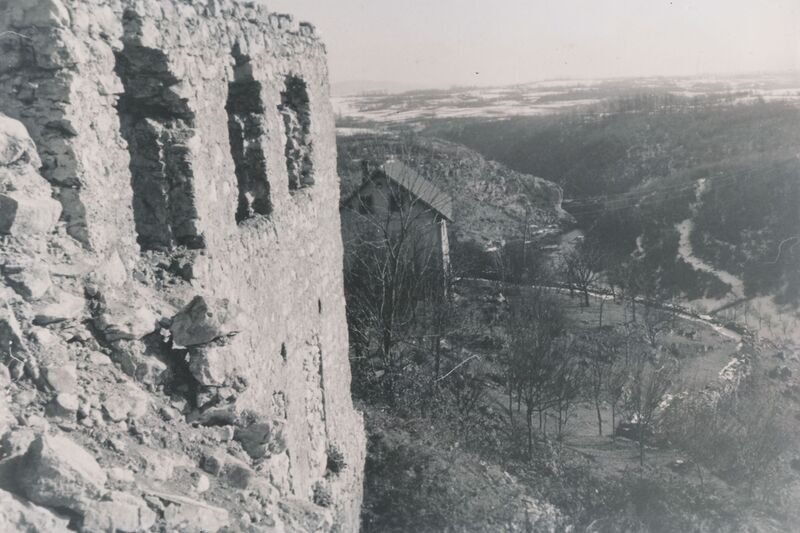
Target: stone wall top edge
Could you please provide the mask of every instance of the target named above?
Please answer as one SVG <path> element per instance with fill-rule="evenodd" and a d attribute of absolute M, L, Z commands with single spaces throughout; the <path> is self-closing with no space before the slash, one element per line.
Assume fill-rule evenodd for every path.
<path fill-rule="evenodd" d="M 265 30 L 299 36 L 310 39 L 319 40 L 315 26 L 309 22 L 296 19 L 293 15 L 269 10 L 267 4 L 261 1 L 255 0 L 23 0 L 33 7 L 38 4 L 51 3 L 60 3 L 72 10 L 81 9 L 92 10 L 98 7 L 110 7 L 115 10 L 122 11 L 130 9 L 152 18 L 159 12 L 166 14 L 173 10 L 179 10 L 178 15 L 187 15 L 186 9 L 191 10 L 200 18 L 227 18 L 252 25 L 263 26 Z"/>

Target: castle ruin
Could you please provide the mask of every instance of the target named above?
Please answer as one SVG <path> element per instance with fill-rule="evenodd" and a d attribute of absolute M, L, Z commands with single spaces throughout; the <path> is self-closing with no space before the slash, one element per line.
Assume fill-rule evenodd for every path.
<path fill-rule="evenodd" d="M 364 448 L 363 424 L 350 399 L 334 125 L 328 86 L 325 48 L 310 25 L 267 11 L 260 3 L 225 0 L 0 0 L 0 225 L 0 360 L 8 371 L 0 380 L 7 402 L 0 410 L 0 497 L 53 525 L 91 531 L 148 529 L 193 530 L 200 515 L 210 529 L 252 530 L 358 530 Z M 59 450 L 72 445 L 81 451 L 59 458 Z M 170 473 L 159 466 L 159 456 L 170 458 Z"/>

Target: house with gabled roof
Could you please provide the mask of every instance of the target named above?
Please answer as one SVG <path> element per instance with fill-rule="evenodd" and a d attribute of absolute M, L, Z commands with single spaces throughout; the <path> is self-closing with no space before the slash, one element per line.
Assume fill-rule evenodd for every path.
<path fill-rule="evenodd" d="M 448 226 L 453 220 L 453 198 L 423 176 L 411 166 L 396 160 L 391 160 L 372 170 L 365 162 L 361 185 L 341 205 L 344 244 L 346 249 L 357 241 L 364 241 L 365 235 L 376 234 L 372 239 L 395 240 L 402 238 L 412 241 L 415 256 L 424 258 L 424 262 L 435 263 L 447 280 L 450 269 Z"/>

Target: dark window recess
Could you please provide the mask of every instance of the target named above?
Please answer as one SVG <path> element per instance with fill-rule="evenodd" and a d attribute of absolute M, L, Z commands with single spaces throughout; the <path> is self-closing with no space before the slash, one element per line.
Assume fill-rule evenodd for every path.
<path fill-rule="evenodd" d="M 238 188 L 238 202 L 236 214 L 237 224 L 257 214 L 268 215 L 272 210 L 263 144 L 265 133 L 264 110 L 261 84 L 254 80 L 250 58 L 242 54 L 237 46 L 231 51 L 235 61 L 234 78 L 229 84 L 226 108 L 228 116 L 228 125 L 231 154 L 234 162 Z"/>
<path fill-rule="evenodd" d="M 278 107 L 284 123 L 286 138 L 285 154 L 289 183 L 289 188 L 291 192 L 313 185 L 312 145 L 310 135 L 310 107 L 306 82 L 296 76 L 288 76 L 285 82 L 285 89 L 281 93 L 281 103 Z"/>
<path fill-rule="evenodd" d="M 139 245 L 145 250 L 169 250 L 178 245 L 193 249 L 204 248 L 204 239 L 197 226 L 198 218 L 195 202 L 192 162 L 188 142 L 195 134 L 195 116 L 185 99 L 180 98 L 173 89 L 180 82 L 170 71 L 167 57 L 162 51 L 127 42 L 121 52 L 117 52 L 115 69 L 123 84 L 124 92 L 119 98 L 117 109 L 119 114 L 122 136 L 127 140 L 129 152 L 134 216 Z M 132 13 L 126 12 L 124 17 L 126 30 L 137 27 Z"/>
<path fill-rule="evenodd" d="M 359 213 L 364 214 L 370 214 L 374 212 L 374 208 L 373 197 L 370 195 L 358 196 L 358 209 Z"/>
<path fill-rule="evenodd" d="M 318 313 L 321 314 L 322 314 L 323 310 L 322 303 L 321 299 L 318 299 Z"/>
<path fill-rule="evenodd" d="M 284 362 L 286 362 L 288 356 L 286 347 L 285 343 L 282 343 L 281 346 L 280 350 L 280 354 Z"/>

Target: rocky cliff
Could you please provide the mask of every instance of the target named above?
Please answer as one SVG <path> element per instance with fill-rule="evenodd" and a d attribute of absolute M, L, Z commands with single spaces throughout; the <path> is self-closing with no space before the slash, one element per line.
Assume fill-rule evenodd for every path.
<path fill-rule="evenodd" d="M 259 531 L 357 530 L 364 452 L 363 424 L 350 399 L 333 117 L 329 104 L 325 50 L 311 27 L 253 4 L 219 0 L 0 0 L 0 164 L 0 391 L 0 531 L 228 530 Z"/>

